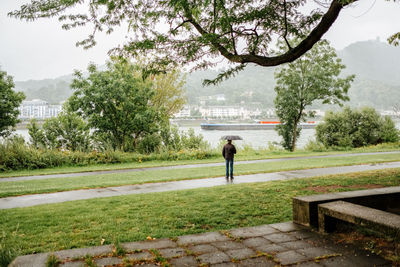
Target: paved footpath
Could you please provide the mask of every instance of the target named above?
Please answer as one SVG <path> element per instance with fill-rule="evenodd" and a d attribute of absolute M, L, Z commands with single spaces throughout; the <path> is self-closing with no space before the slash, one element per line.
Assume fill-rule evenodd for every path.
<path fill-rule="evenodd" d="M 172 239 L 164 239 L 126 243 L 121 244 L 124 251 L 121 256 L 113 255 L 114 247 L 109 245 L 87 248 L 81 248 L 54 252 L 55 256 L 61 261 L 60 267 L 70 267 L 87 266 L 89 255 L 94 266 L 139 266 L 156 267 L 165 264 L 178 267 L 209 266 L 221 267 L 242 266 L 264 267 L 283 266 L 301 266 L 305 267 L 322 266 L 347 267 L 392 266 L 391 263 L 378 256 L 356 247 L 333 242 L 329 236 L 319 234 L 309 229 L 290 222 L 233 229 L 225 231 L 182 236 Z M 44 267 L 48 258 L 51 253 L 43 253 L 17 257 L 9 267 Z"/>
<path fill-rule="evenodd" d="M 220 162 L 218 163 L 192 164 L 184 165 L 165 166 L 159 167 L 138 168 L 130 169 L 108 170 L 88 172 L 57 174 L 26 176 L 4 178 L 0 178 L 0 182 L 18 181 L 31 180 L 35 180 L 55 178 L 77 177 L 86 176 L 99 175 L 103 174 L 124 173 L 145 171 L 154 170 L 182 169 L 193 168 L 198 168 L 218 166 L 225 166 L 225 162 Z M 400 154 L 400 151 L 391 151 L 387 152 L 380 152 L 358 153 L 337 154 L 316 156 L 292 157 L 281 158 L 273 159 L 251 160 L 247 161 L 235 161 L 235 165 L 258 163 L 278 162 L 282 162 L 286 161 L 306 159 L 325 158 L 330 158 L 360 156 L 374 155 L 385 154 Z"/>
<path fill-rule="evenodd" d="M 219 186 L 226 184 L 227 182 L 223 176 L 216 178 L 210 178 L 190 180 L 177 181 L 157 183 L 151 183 L 139 185 L 132 185 L 94 189 L 77 190 L 71 191 L 43 194 L 26 195 L 13 197 L 0 198 L 0 209 L 8 209 L 22 207 L 34 206 L 44 204 L 65 202 L 67 201 L 107 197 L 123 195 L 136 194 L 171 191 Z M 251 175 L 236 176 L 233 183 L 237 184 L 244 183 L 264 182 L 276 180 L 280 180 L 306 178 L 318 176 L 331 175 L 365 171 L 377 170 L 389 168 L 400 168 L 400 161 L 398 162 L 393 162 L 374 164 L 320 168 L 300 170 L 286 171 L 270 173 L 263 173 Z"/>

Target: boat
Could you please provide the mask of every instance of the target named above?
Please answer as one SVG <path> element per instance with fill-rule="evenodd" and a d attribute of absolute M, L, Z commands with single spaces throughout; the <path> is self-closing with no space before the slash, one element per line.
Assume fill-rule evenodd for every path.
<path fill-rule="evenodd" d="M 271 130 L 275 129 L 276 126 L 281 124 L 281 122 L 277 121 L 258 121 L 257 123 L 235 124 L 219 124 L 203 123 L 200 125 L 202 130 L 224 130 L 222 131 L 231 130 Z M 299 124 L 299 128 L 304 129 L 314 129 L 317 124 L 317 123 L 313 121 L 308 121 L 310 122 L 301 123 Z"/>

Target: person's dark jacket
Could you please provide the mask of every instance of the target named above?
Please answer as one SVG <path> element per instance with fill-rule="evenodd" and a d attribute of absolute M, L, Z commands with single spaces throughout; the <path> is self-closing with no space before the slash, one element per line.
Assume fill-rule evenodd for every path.
<path fill-rule="evenodd" d="M 227 160 L 230 160 L 234 158 L 234 154 L 236 154 L 236 149 L 234 145 L 227 143 L 229 144 L 225 144 L 223 148 L 222 153 L 223 157 Z"/>

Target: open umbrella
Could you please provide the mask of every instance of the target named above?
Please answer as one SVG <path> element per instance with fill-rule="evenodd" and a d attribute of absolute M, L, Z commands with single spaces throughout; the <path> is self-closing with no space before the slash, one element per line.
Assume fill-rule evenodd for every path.
<path fill-rule="evenodd" d="M 221 139 L 224 140 L 243 140 L 243 138 L 237 135 L 224 135 L 226 136 L 222 136 Z"/>

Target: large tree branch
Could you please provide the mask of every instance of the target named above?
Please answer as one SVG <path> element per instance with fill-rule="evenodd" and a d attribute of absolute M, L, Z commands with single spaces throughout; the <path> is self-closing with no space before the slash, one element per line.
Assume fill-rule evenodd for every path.
<path fill-rule="evenodd" d="M 285 53 L 281 55 L 273 57 L 267 57 L 258 55 L 246 54 L 237 55 L 230 52 L 215 39 L 211 40 L 211 45 L 220 52 L 220 54 L 232 62 L 244 64 L 245 63 L 254 63 L 263 66 L 276 66 L 285 63 L 291 62 L 295 60 L 312 48 L 314 44 L 318 42 L 336 20 L 339 14 L 344 7 L 358 0 L 333 0 L 328 10 L 322 18 L 318 25 L 316 26 L 306 38 L 295 47 L 289 50 Z M 186 12 L 186 16 L 189 18 L 190 22 L 201 35 L 210 34 L 202 28 L 193 18 L 189 12 Z"/>

